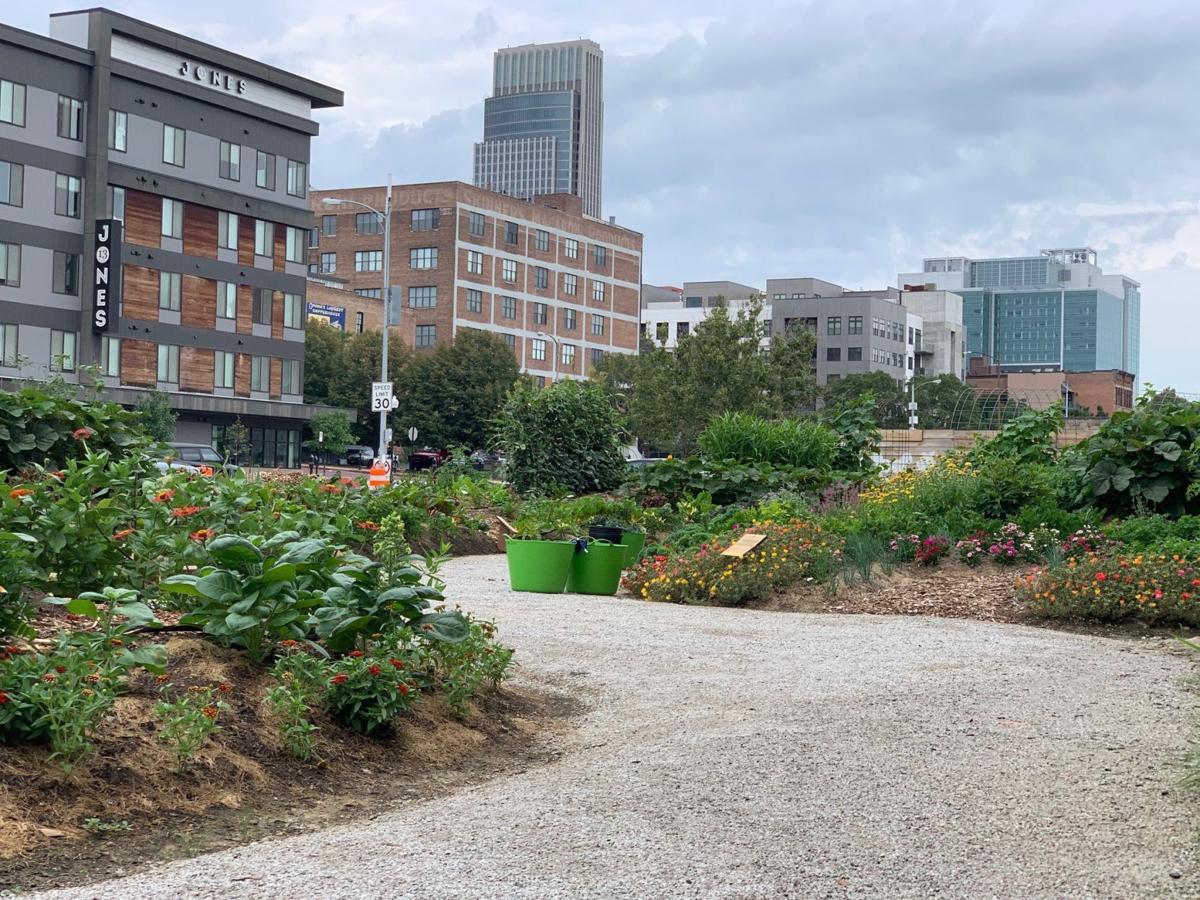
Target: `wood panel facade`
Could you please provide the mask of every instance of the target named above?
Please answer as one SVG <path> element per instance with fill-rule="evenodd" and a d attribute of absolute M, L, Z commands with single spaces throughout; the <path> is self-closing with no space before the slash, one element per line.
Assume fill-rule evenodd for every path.
<path fill-rule="evenodd" d="M 158 313 L 159 271 L 141 266 L 124 265 L 122 272 L 123 282 L 122 286 L 121 313 L 122 317 L 147 321 L 158 321 Z"/>
<path fill-rule="evenodd" d="M 192 392 L 211 393 L 214 387 L 214 350 L 191 347 L 182 347 L 180 353 L 180 390 Z"/>
<path fill-rule="evenodd" d="M 190 204 L 185 204 L 183 236 L 183 252 L 188 255 L 210 259 L 217 259 L 217 243 L 218 211 L 212 208 Z"/>
<path fill-rule="evenodd" d="M 124 243 L 158 249 L 161 245 L 162 211 L 162 197 L 144 192 L 130 189 L 126 191 L 124 222 Z"/>
<path fill-rule="evenodd" d="M 157 345 L 148 341 L 129 339 L 123 339 L 121 343 L 120 366 L 120 379 L 122 385 L 152 388 L 156 386 L 157 364 Z"/>
<path fill-rule="evenodd" d="M 181 324 L 213 330 L 215 328 L 216 312 L 216 281 L 185 274 L 182 279 Z"/>

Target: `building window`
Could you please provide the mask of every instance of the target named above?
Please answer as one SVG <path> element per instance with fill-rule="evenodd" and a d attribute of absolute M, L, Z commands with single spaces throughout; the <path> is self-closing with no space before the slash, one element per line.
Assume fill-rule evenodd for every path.
<path fill-rule="evenodd" d="M 438 265 L 438 247 L 428 247 L 426 248 L 410 248 L 410 269 L 436 269 Z"/>
<path fill-rule="evenodd" d="M 606 320 L 604 316 L 592 314 L 591 319 L 591 334 L 597 336 L 604 336 L 606 328 Z"/>
<path fill-rule="evenodd" d="M 332 252 L 324 252 L 320 254 L 320 260 L 319 271 L 323 274 L 333 274 L 336 270 L 336 253 Z"/>
<path fill-rule="evenodd" d="M 597 348 L 591 348 L 590 353 L 591 363 L 593 367 L 601 363 L 604 358 L 604 350 Z"/>
<path fill-rule="evenodd" d="M 219 148 L 219 177 L 235 181 L 240 181 L 240 156 L 241 146 L 227 141 L 220 141 Z"/>
<path fill-rule="evenodd" d="M 220 211 L 218 215 L 218 247 L 231 250 L 238 250 L 238 214 Z"/>
<path fill-rule="evenodd" d="M 469 274 L 483 275 L 483 254 L 477 251 L 467 251 L 467 268 Z"/>
<path fill-rule="evenodd" d="M 286 238 L 285 261 L 304 264 L 306 255 L 306 230 L 287 225 Z"/>
<path fill-rule="evenodd" d="M 186 133 L 185 129 L 163 124 L 163 162 L 178 167 L 183 167 L 185 163 L 185 151 Z"/>
<path fill-rule="evenodd" d="M 0 285 L 11 287 L 19 287 L 21 279 L 21 245 L 10 243 L 0 243 Z"/>
<path fill-rule="evenodd" d="M 826 351 L 826 361 L 835 362 L 841 361 L 841 347 L 828 347 Z"/>
<path fill-rule="evenodd" d="M 214 387 L 232 389 L 235 385 L 235 354 L 232 352 L 216 350 L 214 354 Z"/>
<path fill-rule="evenodd" d="M 563 325 L 565 330 L 575 330 L 577 326 L 577 314 L 576 310 L 569 308 L 563 308 Z"/>
<path fill-rule="evenodd" d="M 183 202 L 167 198 L 162 198 L 160 232 L 162 236 L 181 239 L 183 230 Z"/>
<path fill-rule="evenodd" d="M 469 234 L 473 236 L 483 236 L 485 233 L 485 219 L 483 214 L 476 212 L 469 213 Z"/>
<path fill-rule="evenodd" d="M 411 211 L 411 229 L 414 231 L 431 231 L 439 228 L 440 224 L 440 209 L 431 208 L 429 209 L 415 209 Z"/>
<path fill-rule="evenodd" d="M 57 372 L 74 372 L 76 365 L 76 353 L 77 333 L 72 331 L 51 330 L 51 353 L 50 370 Z"/>
<path fill-rule="evenodd" d="M 82 202 L 82 180 L 78 177 L 60 174 L 56 174 L 55 214 L 75 218 L 79 218 L 81 214 Z"/>
<path fill-rule="evenodd" d="M 518 240 L 519 229 L 517 224 L 513 222 L 505 222 L 505 242 L 508 244 L 516 244 Z"/>
<path fill-rule="evenodd" d="M 120 340 L 106 335 L 102 337 L 101 344 L 100 374 L 109 377 L 119 377 L 120 367 Z"/>
<path fill-rule="evenodd" d="M 157 381 L 162 383 L 175 384 L 179 383 L 179 345 L 159 344 L 157 348 Z"/>
<path fill-rule="evenodd" d="M 547 252 L 549 248 L 549 233 L 543 229 L 538 229 L 535 234 L 535 249 L 542 252 Z"/>
<path fill-rule="evenodd" d="M 26 85 L 5 80 L 0 80 L 0 122 L 24 128 L 25 122 L 25 111 Z"/>
<path fill-rule="evenodd" d="M 382 270 L 382 250 L 371 250 L 369 251 L 355 251 L 355 272 L 373 272 Z"/>
<path fill-rule="evenodd" d="M 0 161 L 0 203 L 18 207 L 23 206 L 23 165 Z"/>
<path fill-rule="evenodd" d="M 159 272 L 159 310 L 179 311 L 181 306 L 181 277 L 180 273 Z"/>
<path fill-rule="evenodd" d="M 58 95 L 58 118 L 57 135 L 61 137 L 78 141 L 83 139 L 83 105 L 82 101 L 63 95 Z"/>
<path fill-rule="evenodd" d="M 501 335 L 506 346 L 510 349 L 515 349 L 516 341 L 516 336 L 509 333 L 505 333 Z"/>
<path fill-rule="evenodd" d="M 251 363 L 251 391 L 265 393 L 269 392 L 270 383 L 270 357 L 264 356 L 252 356 Z"/>
<path fill-rule="evenodd" d="M 594 263 L 597 268 L 605 268 L 606 266 L 607 258 L 606 247 L 599 245 L 594 245 Z"/>
<path fill-rule="evenodd" d="M 58 251 L 54 251 L 53 262 L 53 291 L 58 294 L 79 295 L 79 255 Z"/>
<path fill-rule="evenodd" d="M 677 340 L 682 338 L 688 335 L 690 331 L 690 322 L 685 321 L 681 322 L 677 322 L 676 333 Z"/>
<path fill-rule="evenodd" d="M 564 238 L 563 243 L 564 257 L 571 259 L 577 259 L 579 254 L 578 247 L 578 240 L 570 238 Z"/>
<path fill-rule="evenodd" d="M 354 290 L 355 294 L 361 297 L 376 299 L 382 299 L 382 288 L 359 288 Z"/>
<path fill-rule="evenodd" d="M 307 166 L 305 162 L 288 159 L 287 164 L 287 192 L 291 197 L 304 198 L 307 194 Z"/>
<path fill-rule="evenodd" d="M 605 285 L 603 282 L 595 281 L 592 285 L 592 297 L 593 301 L 603 303 L 605 300 Z"/>
<path fill-rule="evenodd" d="M 576 346 L 572 344 L 563 344 L 561 348 L 561 363 L 564 367 L 573 368 L 576 354 Z"/>
<path fill-rule="evenodd" d="M 477 289 L 467 289 L 467 308 L 470 313 L 482 313 L 482 291 Z"/>
<path fill-rule="evenodd" d="M 436 307 L 437 291 L 436 286 L 417 286 L 408 288 L 408 295 L 409 307 L 415 309 L 427 309 Z"/>
<path fill-rule="evenodd" d="M 914 342 L 914 329 L 911 325 L 908 328 L 908 344 L 912 345 Z"/>
<path fill-rule="evenodd" d="M 543 362 L 546 358 L 546 340 L 542 339 L 534 339 L 532 342 L 532 359 Z"/>
<path fill-rule="evenodd" d="M 225 282 L 217 282 L 216 289 L 216 314 L 217 318 L 236 320 L 237 306 L 236 284 Z"/>
<path fill-rule="evenodd" d="M 7 367 L 16 367 L 18 359 L 18 326 L 14 324 L 2 324 L 0 328 L 0 365 Z"/>
<path fill-rule="evenodd" d="M 125 215 L 126 193 L 126 188 L 110 185 L 107 191 L 107 202 L 109 211 L 112 218 L 124 221 Z"/>
<path fill-rule="evenodd" d="M 283 295 L 283 325 L 287 328 L 298 329 L 302 328 L 301 319 L 302 297 L 298 294 L 285 292 Z"/>
<path fill-rule="evenodd" d="M 863 316 L 848 316 L 848 324 L 847 333 L 852 335 L 863 333 Z"/>
<path fill-rule="evenodd" d="M 913 362 L 914 364 L 914 358 L 910 356 L 907 359 L 907 368 L 911 371 L 914 367 Z"/>
<path fill-rule="evenodd" d="M 533 304 L 534 320 L 535 324 L 545 326 L 548 322 L 548 309 L 546 304 L 538 302 Z"/>
<path fill-rule="evenodd" d="M 364 329 L 364 313 L 360 311 L 355 313 L 355 329 L 357 333 L 363 333 Z"/>
<path fill-rule="evenodd" d="M 425 347 L 434 346 L 436 342 L 436 327 L 432 324 L 426 325 L 417 325 L 415 331 L 415 346 L 420 347 Z"/>
<path fill-rule="evenodd" d="M 858 362 L 862 361 L 862 347 L 849 347 L 847 350 L 847 361 L 854 362 Z"/>
<path fill-rule="evenodd" d="M 535 267 L 535 285 L 536 289 L 544 290 L 548 288 L 548 271 L 545 267 Z"/>
<path fill-rule="evenodd" d="M 355 215 L 355 224 L 356 232 L 360 234 L 374 235 L 382 233 L 382 223 L 379 216 L 372 212 L 362 212 Z"/>
<path fill-rule="evenodd" d="M 511 283 L 516 281 L 517 277 L 517 264 L 515 260 L 505 259 L 502 262 L 502 275 L 503 281 Z"/>
<path fill-rule="evenodd" d="M 505 296 L 501 298 L 501 307 L 502 317 L 508 319 L 516 319 L 516 298 L 509 296 Z"/>
<path fill-rule="evenodd" d="M 108 149 L 118 152 L 127 152 L 127 127 L 128 119 L 127 112 L 110 109 L 108 115 Z"/>
<path fill-rule="evenodd" d="M 322 215 L 320 224 L 321 233 L 327 236 L 332 236 L 336 235 L 336 229 L 337 217 L 334 215 Z"/>
<path fill-rule="evenodd" d="M 275 155 L 259 150 L 256 153 L 256 170 L 255 183 L 257 187 L 273 191 L 275 187 L 276 175 L 276 160 Z"/>
<path fill-rule="evenodd" d="M 253 292 L 253 323 L 263 325 L 270 325 L 272 321 L 273 291 L 263 288 L 255 288 Z"/>
<path fill-rule="evenodd" d="M 315 227 L 309 230 L 308 247 L 310 249 L 318 248 L 320 243 L 320 227 Z"/>
<path fill-rule="evenodd" d="M 840 335 L 842 326 L 842 318 L 840 317 L 827 317 L 827 335 Z"/>
<path fill-rule="evenodd" d="M 570 274 L 564 274 L 563 290 L 565 294 L 572 296 L 576 295 L 577 291 L 577 276 Z"/>
<path fill-rule="evenodd" d="M 255 225 L 255 254 L 259 256 L 272 257 L 274 253 L 274 223 L 256 218 Z"/>
<path fill-rule="evenodd" d="M 281 392 L 286 395 L 298 395 L 302 393 L 302 384 L 300 374 L 300 360 L 282 360 Z"/>

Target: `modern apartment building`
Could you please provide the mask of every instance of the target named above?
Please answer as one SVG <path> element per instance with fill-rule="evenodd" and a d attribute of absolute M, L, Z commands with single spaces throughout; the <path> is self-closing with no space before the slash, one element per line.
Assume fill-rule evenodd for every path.
<path fill-rule="evenodd" d="M 544 194 L 567 193 L 582 197 L 584 215 L 597 218 L 601 215 L 603 119 L 603 55 L 599 46 L 590 39 L 548 44 L 531 44 L 497 50 L 494 57 L 493 95 L 485 100 L 483 141 L 474 145 L 474 185 L 521 199 L 531 199 Z"/>
<path fill-rule="evenodd" d="M 224 428 L 238 417 L 249 427 L 258 465 L 298 465 L 301 427 L 313 412 L 303 404 L 305 250 L 312 219 L 307 196 L 310 141 L 319 132 L 311 110 L 342 105 L 342 92 L 210 45 L 101 8 L 51 16 L 49 38 L 0 25 L 0 376 L 8 385 L 21 378 L 77 380 L 81 366 L 97 365 L 111 399 L 131 406 L 150 388 L 165 391 L 178 414 L 177 439 L 220 444 Z"/>
<path fill-rule="evenodd" d="M 920 273 L 901 274 L 897 281 L 904 286 L 926 286 L 954 292 L 963 298 L 967 356 L 1004 371 L 1081 371 L 1118 370 L 1138 376 L 1140 345 L 1140 284 L 1123 275 L 1105 275 L 1098 264 L 1096 251 L 1086 247 L 1042 250 L 1037 256 L 987 259 L 943 257 L 925 259 Z"/>
<path fill-rule="evenodd" d="M 643 338 L 658 346 L 674 349 L 681 338 L 686 337 L 717 308 L 724 308 L 732 318 L 748 309 L 755 299 L 761 304 L 762 292 L 756 288 L 729 281 L 685 282 L 682 289 L 643 285 L 642 319 L 641 328 Z M 759 305 L 758 319 L 763 325 L 763 347 L 770 344 L 771 311 L 769 305 Z"/>
<path fill-rule="evenodd" d="M 473 328 L 497 333 L 512 347 L 523 370 L 542 378 L 585 377 L 593 364 L 609 352 L 637 353 L 643 240 L 639 232 L 583 216 L 580 197 L 554 194 L 529 202 L 455 181 L 393 186 L 390 284 L 398 289 L 402 312 L 392 333 L 419 350 L 449 343 L 460 329 Z M 385 187 L 364 187 L 312 192 L 311 201 L 318 222 L 310 237 L 309 261 L 312 278 L 337 279 L 351 291 L 382 306 L 383 240 L 380 218 L 356 206 L 323 204 L 325 198 L 354 200 L 381 211 L 385 205 Z"/>

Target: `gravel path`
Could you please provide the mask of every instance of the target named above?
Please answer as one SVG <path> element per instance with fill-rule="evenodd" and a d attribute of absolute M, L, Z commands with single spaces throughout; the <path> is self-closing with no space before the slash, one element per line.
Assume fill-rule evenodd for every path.
<path fill-rule="evenodd" d="M 510 594 L 502 556 L 459 559 L 446 568 L 453 598 L 501 623 L 501 636 L 518 647 L 522 683 L 573 691 L 592 704 L 557 762 L 352 826 L 249 846 L 163 867 L 150 874 L 42 896 L 102 897 L 267 896 L 322 897 L 1071 897 L 1200 896 L 1200 869 L 1193 838 L 1200 806 L 1178 788 L 1177 760 L 1194 721 L 1188 658 L 1142 644 L 970 621 L 792 614 L 653 605 L 619 599 Z"/>

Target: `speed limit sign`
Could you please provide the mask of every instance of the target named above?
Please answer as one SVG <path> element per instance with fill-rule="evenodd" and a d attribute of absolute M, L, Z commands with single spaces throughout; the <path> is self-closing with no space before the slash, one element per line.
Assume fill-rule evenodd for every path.
<path fill-rule="evenodd" d="M 372 412 L 384 412 L 391 411 L 395 405 L 395 399 L 392 394 L 393 386 L 393 382 L 373 382 L 370 408 Z"/>

